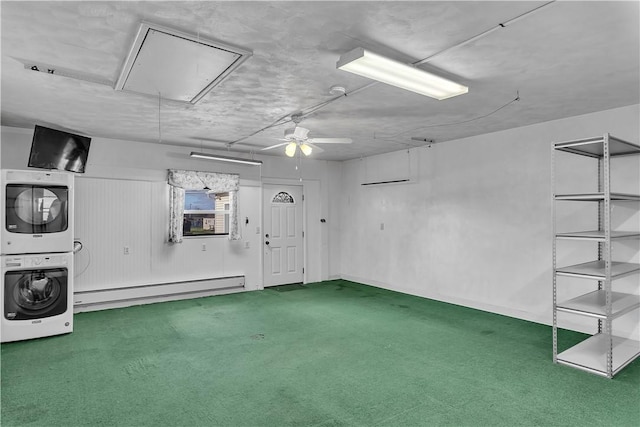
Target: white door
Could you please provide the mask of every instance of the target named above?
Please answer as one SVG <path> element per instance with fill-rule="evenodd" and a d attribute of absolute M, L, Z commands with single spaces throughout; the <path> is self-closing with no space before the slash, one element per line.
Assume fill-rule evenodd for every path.
<path fill-rule="evenodd" d="M 263 205 L 264 221 L 263 238 L 264 260 L 264 287 L 303 282 L 303 255 L 302 186 L 270 185 L 265 184 L 263 188 Z"/>

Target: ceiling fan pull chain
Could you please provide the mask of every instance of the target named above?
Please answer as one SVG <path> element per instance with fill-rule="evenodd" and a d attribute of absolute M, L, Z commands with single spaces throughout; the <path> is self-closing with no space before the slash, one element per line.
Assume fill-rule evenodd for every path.
<path fill-rule="evenodd" d="M 162 93 L 158 92 L 158 135 L 159 141 L 157 142 L 161 143 L 162 142 L 161 123 L 161 94 Z"/>

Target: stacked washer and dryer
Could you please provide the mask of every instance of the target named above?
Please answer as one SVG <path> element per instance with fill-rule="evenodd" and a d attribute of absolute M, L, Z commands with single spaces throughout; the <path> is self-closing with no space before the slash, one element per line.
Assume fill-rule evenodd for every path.
<path fill-rule="evenodd" d="M 73 217 L 74 207 L 73 174 L 64 172 L 21 170 L 1 170 L 1 199 L 4 206 L 0 211 L 2 225 L 1 236 L 1 264 L 2 284 L 0 291 L 2 307 L 0 342 L 9 342 L 69 333 L 73 331 Z"/>

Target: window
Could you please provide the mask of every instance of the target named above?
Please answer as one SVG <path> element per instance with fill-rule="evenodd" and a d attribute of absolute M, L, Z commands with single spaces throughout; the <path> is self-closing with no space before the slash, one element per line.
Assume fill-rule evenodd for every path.
<path fill-rule="evenodd" d="M 294 199 L 293 198 L 289 193 L 285 192 L 280 192 L 273 197 L 272 203 L 295 203 Z"/>
<path fill-rule="evenodd" d="M 210 190 L 185 190 L 184 207 L 183 232 L 183 236 L 222 235 L 229 235 L 229 230 L 230 198 L 228 192 L 220 192 L 216 193 Z"/>
<path fill-rule="evenodd" d="M 238 206 L 239 174 L 231 174 L 178 170 L 169 169 L 167 181 L 170 187 L 169 198 L 169 228 L 168 241 L 172 243 L 181 243 L 184 235 L 190 236 L 207 235 L 227 235 L 230 240 L 240 240 L 241 236 L 238 224 Z M 186 192 L 190 193 L 188 198 Z"/>

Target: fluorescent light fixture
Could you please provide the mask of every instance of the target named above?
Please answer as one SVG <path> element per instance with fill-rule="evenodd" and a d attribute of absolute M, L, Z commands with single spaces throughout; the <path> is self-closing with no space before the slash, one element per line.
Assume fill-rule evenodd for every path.
<path fill-rule="evenodd" d="M 292 157 L 295 155 L 297 147 L 297 143 L 296 142 L 292 142 L 288 144 L 285 149 L 285 153 L 288 157 Z"/>
<path fill-rule="evenodd" d="M 467 93 L 469 88 L 410 65 L 399 62 L 371 52 L 361 48 L 357 48 L 342 55 L 337 63 L 337 68 L 346 71 L 424 95 L 440 100 Z"/>
<path fill-rule="evenodd" d="M 259 160 L 246 159 L 242 158 L 224 156 L 204 153 L 195 152 L 191 152 L 189 157 L 198 158 L 227 162 L 244 164 L 251 165 L 262 165 L 263 162 Z"/>

